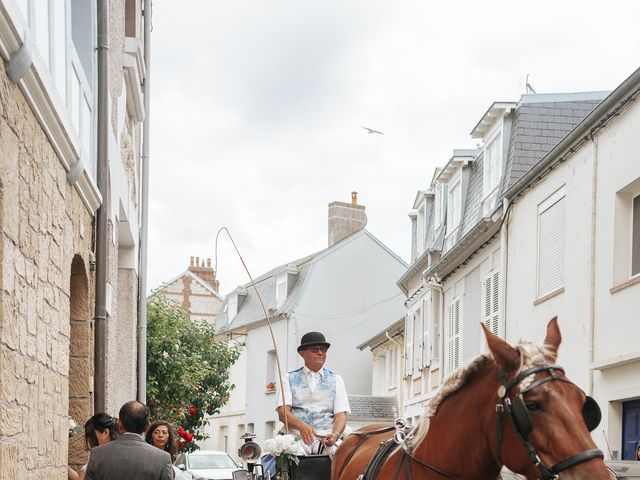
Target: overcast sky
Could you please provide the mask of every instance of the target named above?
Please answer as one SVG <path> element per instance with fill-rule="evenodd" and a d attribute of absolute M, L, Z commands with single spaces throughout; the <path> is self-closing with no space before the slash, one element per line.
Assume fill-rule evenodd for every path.
<path fill-rule="evenodd" d="M 253 276 L 327 246 L 327 204 L 335 200 L 350 201 L 350 191 L 356 190 L 368 216 L 368 229 L 406 261 L 410 252 L 410 226 L 408 215 L 417 190 L 428 187 L 435 167 L 444 165 L 454 149 L 476 146 L 469 133 L 493 101 L 517 101 L 524 92 L 526 74 L 537 93 L 612 90 L 640 65 L 640 37 L 637 33 L 640 3 L 635 1 L 458 1 L 454 2 L 349 0 L 154 0 L 152 61 L 149 288 L 155 288 L 186 270 L 190 255 L 213 259 L 215 235 L 220 227 L 228 226 Z M 248 281 L 227 237 L 221 236 L 218 251 L 218 275 L 223 295 Z M 361 125 L 381 130 L 385 135 L 367 134 Z"/>

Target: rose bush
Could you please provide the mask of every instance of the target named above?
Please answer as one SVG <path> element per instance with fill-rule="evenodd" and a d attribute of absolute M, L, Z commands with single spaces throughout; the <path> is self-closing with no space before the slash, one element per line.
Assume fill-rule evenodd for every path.
<path fill-rule="evenodd" d="M 207 438 L 200 430 L 210 416 L 216 414 L 227 401 L 234 386 L 229 382 L 229 370 L 241 354 L 239 347 L 233 343 L 216 341 L 214 326 L 205 321 L 190 320 L 184 308 L 177 303 L 166 300 L 160 293 L 154 292 L 149 298 L 147 304 L 147 402 L 153 419 L 164 419 L 178 427 L 179 447 L 181 452 L 189 452 L 199 449 L 195 442 Z"/>

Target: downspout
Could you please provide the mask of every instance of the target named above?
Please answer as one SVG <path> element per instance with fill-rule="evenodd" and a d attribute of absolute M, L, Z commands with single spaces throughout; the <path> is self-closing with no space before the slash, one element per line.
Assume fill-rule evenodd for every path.
<path fill-rule="evenodd" d="M 151 0 L 144 0 L 144 58 L 146 75 L 143 86 L 145 116 L 143 124 L 143 137 L 141 163 L 141 211 L 139 244 L 138 299 L 138 385 L 137 400 L 146 404 L 147 370 L 146 358 L 147 354 L 147 327 L 146 306 L 147 272 L 148 228 L 148 195 L 149 173 L 150 129 L 150 64 L 151 4 Z"/>
<path fill-rule="evenodd" d="M 499 294 L 501 299 L 499 307 L 499 316 L 504 332 L 503 338 L 507 339 L 507 324 L 506 320 L 507 304 L 507 289 L 508 257 L 508 242 L 509 238 L 508 225 L 511 204 L 508 198 L 504 197 L 503 200 L 503 219 L 500 231 L 500 248 L 501 252 L 500 279 L 500 290 Z"/>
<path fill-rule="evenodd" d="M 109 187 L 108 142 L 109 115 L 108 94 L 108 48 L 108 0 L 98 0 L 97 5 L 97 73 L 98 79 L 97 94 L 97 185 L 102 197 L 102 203 L 96 214 L 96 272 L 95 303 L 94 388 L 94 412 L 102 412 L 106 411 L 106 322 L 107 318 L 106 305 L 107 246 L 108 240 L 108 223 L 110 196 Z"/>
<path fill-rule="evenodd" d="M 597 181 L 599 149 L 597 140 L 591 134 L 591 140 L 594 145 L 594 156 L 592 176 L 592 194 L 591 227 L 591 240 L 590 257 L 591 261 L 590 272 L 590 294 L 589 317 L 589 374 L 588 395 L 593 396 L 594 382 L 594 369 L 590 366 L 594 363 L 595 337 L 595 293 L 596 271 L 595 263 L 596 257 L 596 237 Z"/>
<path fill-rule="evenodd" d="M 398 412 L 399 416 L 404 417 L 404 386 L 402 381 L 403 375 L 403 364 L 402 360 L 404 357 L 404 343 L 401 343 L 394 339 L 389 335 L 388 330 L 385 330 L 385 335 L 387 339 L 398 346 L 400 350 L 400 360 L 398 363 L 398 375 L 397 387 L 399 391 L 399 407 Z"/>

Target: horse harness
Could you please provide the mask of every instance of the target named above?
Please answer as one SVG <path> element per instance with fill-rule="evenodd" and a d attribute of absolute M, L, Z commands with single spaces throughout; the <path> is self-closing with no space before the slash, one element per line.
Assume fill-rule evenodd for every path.
<path fill-rule="evenodd" d="M 507 383 L 503 370 L 499 368 L 498 375 L 500 386 L 497 393 L 499 398 L 496 408 L 497 441 L 496 450 L 498 462 L 502 464 L 501 457 L 501 447 L 503 435 L 503 417 L 506 412 L 516 433 L 527 450 L 529 457 L 540 472 L 539 480 L 557 480 L 559 473 L 576 465 L 598 458 L 604 459 L 604 453 L 598 449 L 590 449 L 577 454 L 550 467 L 541 460 L 530 440 L 532 428 L 531 418 L 522 395 L 550 381 L 562 381 L 578 387 L 564 376 L 557 376 L 556 371 L 564 373 L 564 369 L 557 365 L 546 364 L 524 370 Z M 377 451 L 367 465 L 364 473 L 357 480 L 374 480 L 390 455 L 398 446 L 402 447 L 402 454 L 393 478 L 398 480 L 402 467 L 405 467 L 406 480 L 411 480 L 411 461 L 445 478 L 456 480 L 454 476 L 417 458 L 412 454 L 410 444 L 414 434 L 405 419 L 399 418 L 394 421 L 394 426 L 367 432 L 352 432 L 361 438 L 344 463 L 338 477 L 368 436 L 389 432 L 395 429 L 396 433 L 391 439 L 381 443 Z M 589 431 L 593 431 L 601 421 L 601 411 L 596 401 L 588 395 L 582 411 L 582 416 Z M 509 392 L 526 378 L 541 372 L 547 372 L 549 375 L 537 381 L 515 394 L 511 400 L 508 396 Z"/>
<path fill-rule="evenodd" d="M 497 459 L 501 464 L 501 448 L 503 432 L 503 414 L 507 414 L 517 435 L 527 450 L 529 457 L 540 472 L 540 480 L 551 480 L 558 479 L 558 474 L 574 466 L 596 458 L 604 458 L 603 452 L 598 449 L 589 449 L 559 462 L 552 466 L 546 465 L 540 458 L 530 439 L 532 428 L 531 418 L 523 397 L 525 393 L 551 381 L 562 381 L 578 387 L 564 376 L 557 376 L 556 371 L 564 373 L 564 369 L 557 365 L 546 364 L 525 369 L 507 383 L 503 370 L 499 368 L 498 375 L 500 386 L 497 393 L 499 398 L 496 408 L 496 420 L 497 428 L 496 449 Z M 588 430 L 593 431 L 601 421 L 601 412 L 596 400 L 587 395 L 582 411 L 582 415 Z M 509 392 L 526 378 L 541 372 L 545 372 L 549 375 L 534 382 L 514 395 L 512 400 L 508 396 Z"/>

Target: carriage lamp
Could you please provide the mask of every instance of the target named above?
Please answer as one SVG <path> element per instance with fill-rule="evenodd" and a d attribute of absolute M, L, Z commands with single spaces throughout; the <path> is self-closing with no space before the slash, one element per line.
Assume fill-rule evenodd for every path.
<path fill-rule="evenodd" d="M 259 445 L 254 441 L 256 434 L 248 432 L 241 436 L 244 442 L 239 449 L 239 456 L 249 465 L 254 464 L 260 460 L 261 453 L 261 449 Z"/>

